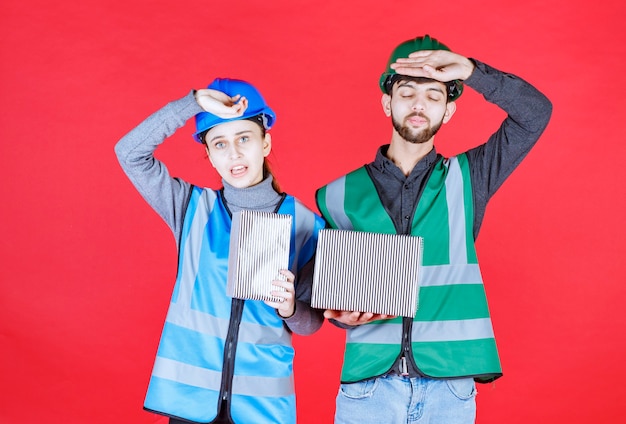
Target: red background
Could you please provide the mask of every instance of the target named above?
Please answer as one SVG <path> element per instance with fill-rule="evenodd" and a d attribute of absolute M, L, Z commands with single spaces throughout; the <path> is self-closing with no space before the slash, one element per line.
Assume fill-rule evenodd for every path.
<path fill-rule="evenodd" d="M 273 132 L 273 164 L 282 186 L 312 207 L 315 188 L 373 158 L 376 148 L 389 140 L 391 128 L 380 107 L 377 80 L 393 47 L 403 40 L 429 32 L 456 51 L 523 77 L 545 92 L 555 105 L 552 121 L 536 148 L 492 200 L 477 242 L 505 375 L 494 384 L 479 386 L 478 423 L 620 422 L 626 393 L 625 290 L 624 100 L 625 8 L 623 0 L 589 3 L 560 0 L 513 2 L 451 0 L 446 2 L 380 1 L 315 2 L 286 0 L 229 2 L 141 0 L 77 1 L 3 0 L 0 6 L 0 173 L 0 233 L 0 423 L 165 423 L 164 418 L 142 411 L 143 399 L 176 271 L 175 243 L 167 227 L 138 195 L 118 166 L 112 149 L 117 140 L 154 110 L 221 75 L 246 79 L 258 85 L 279 116 Z M 328 324 L 311 337 L 297 337 L 296 378 L 300 423 L 331 423 L 342 355 L 343 333 Z M 483 142 L 504 117 L 501 111 L 467 89 L 451 122 L 438 134 L 436 145 L 447 156 Z M 191 141 L 192 125 L 185 126 L 158 153 L 173 173 L 195 183 L 215 186 L 219 183 L 200 146 Z"/>

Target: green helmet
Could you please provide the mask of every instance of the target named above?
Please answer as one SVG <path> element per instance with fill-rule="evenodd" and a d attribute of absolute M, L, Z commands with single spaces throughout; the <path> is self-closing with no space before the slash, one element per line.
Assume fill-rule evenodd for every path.
<path fill-rule="evenodd" d="M 387 64 L 386 71 L 380 76 L 379 85 L 383 93 L 389 94 L 393 85 L 393 76 L 397 74 L 395 70 L 390 67 L 391 64 L 395 63 L 398 58 L 405 58 L 414 52 L 424 50 L 444 50 L 451 51 L 448 47 L 427 35 L 406 41 L 397 46 L 392 53 Z M 462 94 L 463 88 L 463 83 L 459 80 L 455 80 L 446 83 L 449 101 L 454 101 Z"/>

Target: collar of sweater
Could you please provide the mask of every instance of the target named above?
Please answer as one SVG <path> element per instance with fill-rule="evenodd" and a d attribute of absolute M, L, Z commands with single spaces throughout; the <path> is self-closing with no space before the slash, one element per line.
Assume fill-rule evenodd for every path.
<path fill-rule="evenodd" d="M 273 177 L 270 175 L 256 185 L 244 188 L 237 188 L 223 181 L 224 191 L 224 198 L 231 212 L 234 213 L 244 209 L 256 210 L 266 212 L 273 212 L 281 199 L 283 197 L 273 189 L 272 185 Z"/>

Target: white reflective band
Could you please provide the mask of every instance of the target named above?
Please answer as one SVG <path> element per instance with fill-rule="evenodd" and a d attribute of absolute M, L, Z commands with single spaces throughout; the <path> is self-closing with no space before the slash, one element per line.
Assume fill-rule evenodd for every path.
<path fill-rule="evenodd" d="M 188 309 L 181 305 L 172 303 L 168 311 L 167 322 L 199 333 L 216 337 L 222 339 L 226 339 L 229 324 L 229 320 L 218 318 L 209 314 L 192 309 Z M 286 346 L 291 346 L 291 335 L 281 327 L 270 327 L 243 321 L 240 323 L 238 341 L 243 343 L 260 344 L 278 344 Z"/>
<path fill-rule="evenodd" d="M 327 208 L 329 213 L 337 228 L 345 230 L 353 230 L 353 225 L 345 213 L 345 209 L 344 205 L 345 199 L 345 176 L 342 176 L 333 183 L 329 184 L 326 189 L 326 203 L 329 204 L 341 200 L 341 204 L 336 204 L 331 208 Z"/>
<path fill-rule="evenodd" d="M 220 391 L 221 377 L 222 373 L 157 356 L 153 371 L 153 376 L 200 388 L 216 391 Z M 260 397 L 280 397 L 294 395 L 293 377 L 278 378 L 251 376 L 245 376 L 235 375 L 233 378 L 233 394 Z"/>
<path fill-rule="evenodd" d="M 467 258 L 466 226 L 463 189 L 463 181 L 461 169 L 457 158 L 453 156 L 447 163 L 448 171 L 448 175 L 445 180 L 446 193 L 446 197 L 448 208 L 448 228 L 450 229 L 449 240 L 449 259 L 451 264 L 467 264 Z"/>
<path fill-rule="evenodd" d="M 478 264 L 463 264 L 459 265 L 446 265 L 424 266 L 420 269 L 419 284 L 420 287 L 426 287 L 461 284 L 482 284 L 482 279 L 480 269 Z"/>
<path fill-rule="evenodd" d="M 233 394 L 257 397 L 261 396 L 268 397 L 282 397 L 294 395 L 293 375 L 289 377 L 276 378 L 253 376 L 247 376 L 235 375 L 233 378 Z"/>
<path fill-rule="evenodd" d="M 190 256 L 189 260 L 182 260 L 182 268 L 179 274 L 189 281 L 180 281 L 176 303 L 190 308 L 193 288 L 193 282 L 196 277 L 196 273 L 192 271 L 199 261 L 200 249 L 194 249 L 195 242 L 193 242 L 191 237 L 187 237 L 186 242 L 186 246 L 181 246 L 181 250 Z M 203 234 L 216 198 L 215 192 L 205 189 L 197 201 L 196 212 L 194 215 L 188 234 Z"/>
<path fill-rule="evenodd" d="M 171 303 L 167 314 L 166 322 L 203 334 L 225 339 L 228 331 L 229 321 L 225 319 L 218 318 L 209 314 L 194 310 L 188 308 L 188 305 L 183 305 L 176 303 Z"/>
<path fill-rule="evenodd" d="M 400 343 L 402 336 L 402 323 L 397 323 L 392 323 L 362 325 L 347 331 L 346 339 L 347 343 L 371 343 L 392 344 L 396 344 Z"/>
<path fill-rule="evenodd" d="M 158 356 L 155 361 L 152 376 L 165 379 L 188 385 L 216 391 L 220 391 L 221 377 L 221 372 L 214 371 L 198 367 Z"/>
<path fill-rule="evenodd" d="M 477 318 L 479 319 L 457 320 L 426 322 L 420 322 L 414 321 L 412 329 L 412 342 L 419 342 L 461 341 L 494 338 L 493 328 L 489 318 Z"/>
<path fill-rule="evenodd" d="M 478 318 L 480 319 L 433 321 L 413 321 L 411 338 L 412 342 L 425 342 L 458 341 L 492 338 L 494 337 L 492 326 L 489 318 Z M 387 324 L 369 325 L 361 326 L 347 332 L 347 343 L 366 343 L 397 344 L 401 343 L 402 324 L 398 323 L 389 323 Z"/>
<path fill-rule="evenodd" d="M 262 344 L 272 344 L 292 347 L 292 340 L 291 333 L 284 330 L 284 327 L 273 327 L 256 324 L 243 321 L 240 323 L 238 341 L 239 343 Z"/>

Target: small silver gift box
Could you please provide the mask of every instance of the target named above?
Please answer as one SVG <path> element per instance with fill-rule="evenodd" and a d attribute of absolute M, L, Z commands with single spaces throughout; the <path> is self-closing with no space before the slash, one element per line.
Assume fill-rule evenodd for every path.
<path fill-rule="evenodd" d="M 285 290 L 272 285 L 272 281 L 286 279 L 278 272 L 282 269 L 288 269 L 292 219 L 291 215 L 280 214 L 247 210 L 243 210 L 233 214 L 230 238 L 228 274 L 227 281 L 227 294 L 231 297 L 243 299 L 278 301 L 282 300 L 271 295 L 271 291 Z"/>
<path fill-rule="evenodd" d="M 317 245 L 311 304 L 314 308 L 367 312 L 397 316 L 414 317 L 418 306 L 418 276 L 421 265 L 423 248 L 423 238 L 409 235 L 384 234 L 343 230 L 324 229 L 320 231 Z"/>

